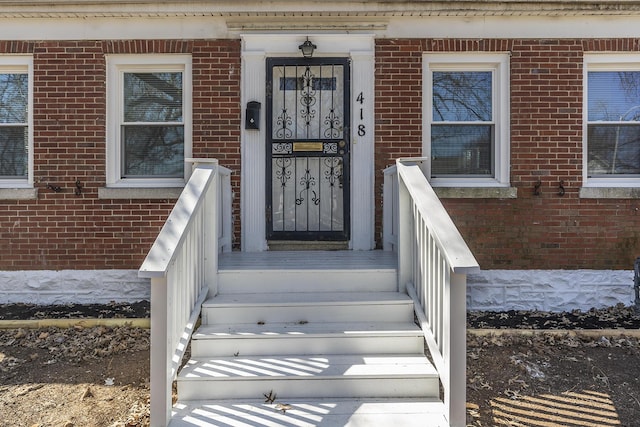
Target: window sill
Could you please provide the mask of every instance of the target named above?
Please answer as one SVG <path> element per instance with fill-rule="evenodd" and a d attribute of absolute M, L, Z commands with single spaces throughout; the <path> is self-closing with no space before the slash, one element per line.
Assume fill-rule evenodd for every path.
<path fill-rule="evenodd" d="M 98 189 L 98 199 L 177 199 L 183 190 L 181 187 L 163 188 L 117 188 L 103 187 Z"/>
<path fill-rule="evenodd" d="M 38 190 L 35 188 L 0 188 L 0 200 L 36 200 L 38 197 Z"/>
<path fill-rule="evenodd" d="M 640 199 L 640 187 L 581 187 L 579 194 L 579 198 L 592 199 Z"/>
<path fill-rule="evenodd" d="M 434 187 L 433 189 L 439 198 L 460 198 L 473 199 L 477 198 L 494 199 L 513 199 L 517 198 L 517 188 L 513 187 Z"/>

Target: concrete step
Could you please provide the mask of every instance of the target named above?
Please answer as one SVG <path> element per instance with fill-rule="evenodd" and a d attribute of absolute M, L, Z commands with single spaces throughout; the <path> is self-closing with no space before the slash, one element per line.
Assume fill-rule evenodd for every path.
<path fill-rule="evenodd" d="M 234 401 L 230 400 L 178 403 L 174 408 L 174 417 L 169 427 L 218 426 L 223 427 L 234 426 L 270 426 L 327 427 L 347 426 L 386 427 L 392 426 L 405 427 L 449 427 L 443 415 L 444 409 L 442 402 L 420 399 L 299 399 L 283 400 L 279 398 L 272 403 L 265 403 L 264 399 Z"/>
<path fill-rule="evenodd" d="M 178 374 L 178 394 L 180 401 L 222 399 L 255 399 L 272 392 L 284 399 L 307 398 L 439 398 L 439 381 L 437 371 L 423 354 L 401 355 L 309 355 L 273 356 L 192 358 Z"/>
<path fill-rule="evenodd" d="M 240 356 L 297 354 L 301 355 L 318 354 L 380 354 L 397 353 L 418 354 L 424 349 L 424 340 L 421 329 L 412 322 L 382 323 L 326 323 L 282 323 L 202 325 L 193 336 L 191 344 L 191 355 L 196 358 L 210 356 Z"/>
<path fill-rule="evenodd" d="M 278 293 L 287 292 L 340 292 L 346 289 L 355 292 L 364 292 L 373 291 L 386 292 L 397 291 L 397 269 L 369 268 L 368 269 L 332 270 L 228 270 L 218 271 L 218 291 L 222 294 L 272 292 Z"/>
<path fill-rule="evenodd" d="M 346 292 L 290 293 L 240 294 L 220 294 L 206 301 L 202 307 L 202 324 L 242 324 L 324 322 L 413 322 L 413 302 L 407 295 L 397 292 Z"/>
<path fill-rule="evenodd" d="M 220 255 L 218 293 L 223 294 L 238 293 L 339 292 L 346 290 L 354 292 L 381 291 L 397 291 L 397 253 L 377 251 L 267 251 L 265 252 L 238 252 L 224 253 Z"/>

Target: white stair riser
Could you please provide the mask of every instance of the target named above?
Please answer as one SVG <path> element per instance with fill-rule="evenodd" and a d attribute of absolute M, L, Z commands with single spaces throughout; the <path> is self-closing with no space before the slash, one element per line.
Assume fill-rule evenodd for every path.
<path fill-rule="evenodd" d="M 366 271 L 362 270 L 344 271 L 324 271 L 315 273 L 307 271 L 289 270 L 261 270 L 235 271 L 219 271 L 218 292 L 222 294 L 234 294 L 272 292 L 342 292 L 346 290 L 353 292 L 390 292 L 397 291 L 397 274 L 395 270 Z"/>
<path fill-rule="evenodd" d="M 214 405 L 215 409 L 203 408 L 183 418 L 174 419 L 170 427 L 193 427 L 198 424 L 195 420 L 202 420 L 202 425 L 226 427 L 230 425 L 230 420 L 238 425 L 291 425 L 291 417 L 297 417 L 313 421 L 309 422 L 302 421 L 298 425 L 308 427 L 321 425 L 326 426 L 356 427 L 373 426 L 424 427 L 450 427 L 442 413 L 443 411 L 431 413 L 393 413 L 389 414 L 365 413 L 341 414 L 337 415 L 329 414 L 305 413 L 301 417 L 298 410 L 290 410 L 283 414 L 274 404 L 273 408 L 261 409 L 258 413 L 235 408 L 228 410 L 216 410 L 221 405 Z M 326 410 L 325 406 L 320 408 L 322 410 Z"/>
<path fill-rule="evenodd" d="M 274 338 L 257 337 L 202 339 L 193 339 L 191 345 L 192 358 L 215 356 L 230 357 L 236 355 L 248 356 L 253 355 L 275 355 L 298 354 L 302 355 L 319 354 L 384 354 L 395 353 L 418 354 L 422 352 L 424 347 L 424 339 L 419 336 L 378 336 L 346 337 L 342 336 L 330 337 L 308 337 L 285 336 Z"/>
<path fill-rule="evenodd" d="M 268 378 L 252 379 L 198 380 L 178 379 L 178 394 L 181 400 L 240 399 L 256 399 L 272 391 L 277 395 L 277 400 L 286 403 L 286 399 L 301 398 L 433 398 L 439 397 L 439 383 L 438 378 L 417 376 L 409 378 L 330 378 L 323 379 L 313 378 L 306 379 Z"/>
<path fill-rule="evenodd" d="M 202 324 L 229 323 L 244 324 L 302 322 L 404 322 L 413 320 L 413 308 L 411 304 L 356 304 L 334 305 L 310 305 L 276 306 L 241 306 L 203 307 L 202 314 Z"/>
<path fill-rule="evenodd" d="M 254 402 L 243 399 L 238 401 L 190 402 L 183 404 L 172 421 L 171 427 L 192 427 L 203 424 L 228 427 L 232 423 L 239 425 L 267 426 L 276 424 L 290 426 L 295 419 L 295 425 L 307 427 L 316 426 L 361 426 L 436 427 L 449 427 L 443 415 L 443 406 L 441 402 L 428 400 L 380 399 L 369 400 L 363 399 L 347 400 L 343 399 L 291 400 L 286 401 L 290 408 L 284 413 L 274 404 L 264 403 L 264 398 Z"/>

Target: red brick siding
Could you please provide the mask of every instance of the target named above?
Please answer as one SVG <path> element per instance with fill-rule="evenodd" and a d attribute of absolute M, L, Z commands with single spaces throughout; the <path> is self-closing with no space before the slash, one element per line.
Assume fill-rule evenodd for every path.
<path fill-rule="evenodd" d="M 422 55 L 425 48 L 425 41 L 417 39 L 383 39 L 376 41 L 375 92 L 375 181 L 376 196 L 375 211 L 376 237 L 381 236 L 382 226 L 382 209 L 381 196 L 383 175 L 382 171 L 388 166 L 393 164 L 396 158 L 421 156 L 422 148 Z"/>
<path fill-rule="evenodd" d="M 0 241 L 5 248 L 0 261 L 0 269 L 134 269 L 139 267 L 172 207 L 175 200 L 102 200 L 97 198 L 98 188 L 105 186 L 105 53 L 191 53 L 193 57 L 193 97 L 194 101 L 193 130 L 194 157 L 219 157 L 221 164 L 234 170 L 234 187 L 237 195 L 240 174 L 239 151 L 240 108 L 239 101 L 239 40 L 188 41 L 154 40 L 131 40 L 127 41 L 72 41 L 20 42 L 0 41 L 0 53 L 34 53 L 34 180 L 39 192 L 38 200 L 20 201 L 0 201 Z M 76 196 L 74 192 L 76 179 L 82 184 L 82 195 Z M 62 191 L 58 193 L 48 189 L 47 185 L 62 187 Z M 239 203 L 236 199 L 233 210 L 237 213 Z"/>
<path fill-rule="evenodd" d="M 413 79 L 420 79 L 422 51 L 447 52 L 481 51 L 488 52 L 511 52 L 511 176 L 511 185 L 518 189 L 518 198 L 510 200 L 484 199 L 447 199 L 443 202 L 483 268 L 545 269 L 549 268 L 630 269 L 636 256 L 640 256 L 640 200 L 579 199 L 579 189 L 582 183 L 582 141 L 583 53 L 589 51 L 640 51 L 640 39 L 590 40 L 378 40 L 376 55 L 376 171 L 380 171 L 399 155 L 421 155 L 421 108 L 419 101 L 404 103 L 418 98 L 422 88 Z M 377 230 L 380 234 L 380 196 L 378 192 Z M 533 196 L 533 187 L 540 180 L 541 196 Z M 558 194 L 561 180 L 566 190 L 564 197 Z M 380 188 L 382 176 L 379 172 L 376 176 L 376 187 Z M 404 144 L 395 137 L 399 134 L 405 138 Z"/>
<path fill-rule="evenodd" d="M 213 42 L 203 41 L 194 42 L 192 54 L 193 86 L 193 157 L 217 158 L 222 165 L 232 170 L 231 180 L 234 197 L 233 210 L 235 245 L 239 247 L 240 237 L 240 164 L 240 119 L 241 115 L 240 94 L 240 42 L 235 40 Z"/>
<path fill-rule="evenodd" d="M 461 52 L 466 51 L 511 52 L 511 184 L 518 189 L 518 199 L 446 199 L 445 204 L 483 268 L 629 268 L 640 253 L 640 200 L 579 199 L 582 161 L 582 56 L 585 51 L 640 51 L 640 39 L 588 40 L 491 40 L 380 39 L 376 43 L 376 233 L 381 233 L 381 171 L 397 157 L 422 155 L 422 52 Z M 105 184 L 105 53 L 190 53 L 193 60 L 193 157 L 214 157 L 233 170 L 235 239 L 239 242 L 240 116 L 240 42 L 236 40 L 129 40 L 125 41 L 39 42 L 0 41 L 0 53 L 34 53 L 34 177 L 40 196 L 34 201 L 0 201 L 0 241 L 6 248 L 0 260 L 0 269 L 63 269 L 138 268 L 172 206 L 174 200 L 99 200 L 96 191 Z M 82 196 L 73 194 L 76 179 L 84 186 Z M 533 185 L 540 179 L 542 195 L 533 196 Z M 562 198 L 557 193 L 561 179 L 567 192 Z M 59 194 L 47 189 L 47 184 L 63 187 Z"/>

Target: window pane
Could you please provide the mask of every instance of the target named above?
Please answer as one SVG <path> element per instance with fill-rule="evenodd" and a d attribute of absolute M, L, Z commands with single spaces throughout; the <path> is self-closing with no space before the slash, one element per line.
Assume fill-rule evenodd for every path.
<path fill-rule="evenodd" d="M 640 125 L 624 125 L 620 126 L 612 125 L 590 125 L 588 128 L 588 175 L 628 174 L 640 174 Z"/>
<path fill-rule="evenodd" d="M 123 126 L 123 178 L 139 177 L 184 177 L 184 126 Z"/>
<path fill-rule="evenodd" d="M 173 73 L 124 73 L 124 122 L 182 122 L 183 118 L 182 103 L 182 73 L 177 72 Z"/>
<path fill-rule="evenodd" d="M 479 176 L 493 176 L 493 126 L 489 125 L 433 125 L 431 132 L 432 139 L 431 144 L 431 159 L 432 176 L 455 175 L 466 176 L 470 175 Z"/>
<path fill-rule="evenodd" d="M 27 74 L 0 74 L 0 123 L 27 123 L 28 94 L 28 78 Z"/>
<path fill-rule="evenodd" d="M 588 121 L 640 121 L 640 71 L 620 72 L 615 72 L 611 71 L 603 72 L 588 72 Z"/>
<path fill-rule="evenodd" d="M 3 178 L 26 178 L 28 169 L 27 134 L 28 136 L 27 128 L 23 126 L 0 126 L 0 176 Z"/>
<path fill-rule="evenodd" d="M 433 121 L 492 121 L 492 72 L 469 71 L 471 72 L 433 72 Z"/>
<path fill-rule="evenodd" d="M 281 77 L 279 80 L 279 90 L 282 91 L 288 90 L 288 91 L 292 90 L 296 91 L 305 89 L 306 80 L 301 77 Z M 336 90 L 337 82 L 336 78 L 314 78 L 316 77 L 310 79 L 310 87 L 314 90 Z"/>

